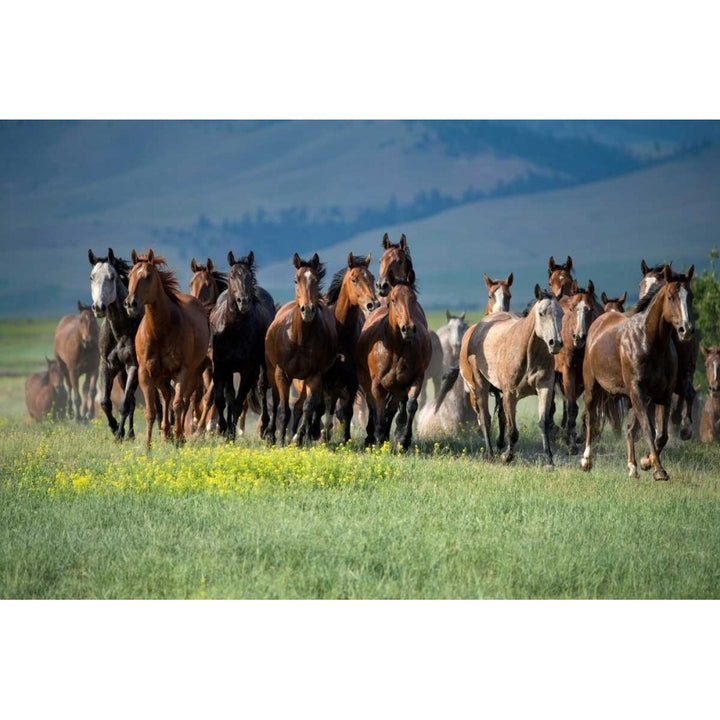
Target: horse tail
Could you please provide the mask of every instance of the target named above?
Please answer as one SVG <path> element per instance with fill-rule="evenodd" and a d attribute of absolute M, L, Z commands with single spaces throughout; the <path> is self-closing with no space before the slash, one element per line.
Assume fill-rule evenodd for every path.
<path fill-rule="evenodd" d="M 456 366 L 449 369 L 442 377 L 442 382 L 439 394 L 435 400 L 433 414 L 437 412 L 445 397 L 453 386 L 457 379 L 459 374 L 459 367 Z"/>

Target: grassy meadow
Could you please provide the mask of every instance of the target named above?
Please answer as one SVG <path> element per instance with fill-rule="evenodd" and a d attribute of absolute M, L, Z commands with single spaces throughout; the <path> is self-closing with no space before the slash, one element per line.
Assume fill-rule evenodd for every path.
<path fill-rule="evenodd" d="M 52 353 L 52 323 L 1 322 L 0 380 L 0 598 L 716 598 L 720 596 L 720 488 L 718 448 L 671 439 L 663 457 L 672 480 L 659 484 L 646 475 L 638 482 L 625 477 L 624 445 L 606 433 L 593 471 L 586 475 L 558 443 L 555 447 L 557 469 L 544 471 L 533 399 L 522 402 L 517 460 L 510 466 L 481 460 L 478 433 L 470 427 L 456 444 L 422 443 L 402 457 L 386 448 L 363 452 L 361 430 L 350 447 L 267 448 L 250 433 L 231 445 L 214 437 L 193 439 L 180 449 L 156 439 L 149 454 L 144 450 L 142 412 L 136 419 L 137 441 L 115 444 L 102 417 L 88 424 L 31 422 L 24 409 L 24 373 L 43 368 L 43 355 Z"/>

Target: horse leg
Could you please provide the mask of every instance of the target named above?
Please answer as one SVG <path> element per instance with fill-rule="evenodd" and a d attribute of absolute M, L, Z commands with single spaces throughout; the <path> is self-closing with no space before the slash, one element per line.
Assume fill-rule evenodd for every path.
<path fill-rule="evenodd" d="M 101 364 L 101 373 L 103 388 L 103 396 L 101 402 L 101 407 L 106 416 L 111 432 L 115 435 L 116 439 L 122 439 L 117 437 L 118 429 L 118 423 L 113 414 L 111 394 L 113 383 L 117 372 L 115 368 L 111 367 L 107 360 L 103 358 Z"/>
<path fill-rule="evenodd" d="M 364 443 L 365 448 L 372 446 L 376 441 L 375 431 L 376 427 L 375 410 L 375 406 L 373 402 L 367 402 L 368 412 L 368 418 L 366 426 L 366 437 Z"/>
<path fill-rule="evenodd" d="M 151 445 L 152 431 L 158 412 L 158 394 L 156 388 L 152 385 L 150 377 L 143 367 L 140 367 L 138 371 L 138 379 L 145 401 L 146 437 L 146 447 L 149 451 Z"/>
<path fill-rule="evenodd" d="M 406 412 L 406 420 L 403 434 L 400 440 L 398 449 L 404 451 L 408 451 L 412 438 L 412 424 L 419 405 L 417 397 L 420 391 L 420 383 L 416 382 L 411 386 L 406 400 L 403 404 L 403 411 Z M 436 387 L 436 398 L 440 391 L 439 384 Z"/>
<path fill-rule="evenodd" d="M 269 421 L 269 417 L 267 401 L 267 387 L 268 383 L 267 376 L 267 370 L 265 365 L 261 364 L 257 385 L 257 389 L 261 405 L 260 433 L 260 437 L 263 437 L 267 431 Z"/>
<path fill-rule="evenodd" d="M 213 373 L 214 397 L 214 405 L 217 413 L 218 431 L 221 435 L 226 436 L 228 427 L 225 415 L 227 400 L 229 393 L 227 386 L 229 381 L 231 382 L 232 374 L 225 368 L 216 364 Z"/>
<path fill-rule="evenodd" d="M 241 373 L 241 379 L 237 394 L 235 401 L 235 409 L 240 409 L 240 416 L 244 427 L 244 414 L 247 408 L 246 400 L 249 392 L 257 383 L 258 377 L 258 368 L 256 368 L 251 371 Z"/>
<path fill-rule="evenodd" d="M 89 406 L 87 415 L 87 419 L 90 420 L 94 419 L 95 415 L 95 399 L 97 392 L 97 369 L 89 373 L 89 387 L 88 400 Z M 86 374 L 86 382 L 88 382 L 88 377 Z"/>
<path fill-rule="evenodd" d="M 552 469 L 554 464 L 550 441 L 550 434 L 552 423 L 552 419 L 550 414 L 552 398 L 554 394 L 554 381 L 548 385 L 537 388 L 538 402 L 538 410 L 539 418 L 538 425 L 540 429 L 544 451 L 546 456 L 546 469 Z M 573 420 L 573 441 L 574 439 L 574 417 Z M 568 423 L 572 416 L 568 415 Z M 577 404 L 575 404 L 576 412 L 577 415 Z M 577 452 L 577 448 L 575 444 L 575 452 Z"/>
<path fill-rule="evenodd" d="M 334 421 L 335 408 L 337 403 L 338 397 L 336 391 L 331 391 L 324 394 L 325 421 L 323 431 L 323 441 L 326 443 L 330 443 Z"/>
<path fill-rule="evenodd" d="M 133 419 L 136 401 L 135 396 L 138 383 L 138 370 L 137 366 L 130 366 L 129 370 L 122 372 L 125 376 L 124 392 L 119 409 L 120 417 L 120 424 L 115 439 L 122 440 L 125 434 L 125 422 L 128 421 L 128 432 L 127 437 L 132 440 L 135 436 Z"/>
<path fill-rule="evenodd" d="M 644 434 L 650 450 L 649 454 L 641 459 L 641 468 L 644 470 L 654 467 L 654 479 L 659 480 L 668 480 L 669 476 L 661 464 L 656 444 L 655 433 L 654 411 L 651 403 L 645 403 L 645 400 L 636 384 L 631 389 L 631 401 L 637 417 Z M 665 417 L 669 411 L 669 403 L 667 406 L 667 412 L 663 411 L 663 426 L 667 421 Z"/>
<path fill-rule="evenodd" d="M 578 413 L 577 394 L 577 384 L 573 369 L 569 369 L 564 378 L 564 390 L 565 400 L 564 405 L 567 409 L 567 416 L 565 438 L 566 443 L 570 455 L 576 455 L 578 451 L 577 445 L 576 422 Z"/>
<path fill-rule="evenodd" d="M 276 383 L 278 390 L 279 398 L 278 411 L 280 427 L 280 446 L 285 446 L 287 429 L 290 421 L 290 407 L 289 403 L 290 385 L 290 380 L 282 370 L 278 367 L 276 370 Z"/>
<path fill-rule="evenodd" d="M 81 402 L 79 383 L 79 375 L 73 372 L 70 377 L 71 378 L 70 393 L 75 420 L 82 423 Z"/>
<path fill-rule="evenodd" d="M 639 476 L 637 469 L 635 449 L 635 440 L 639 426 L 639 421 L 634 408 L 632 404 L 626 416 L 626 440 L 628 476 L 637 480 Z"/>
<path fill-rule="evenodd" d="M 508 463 L 512 461 L 514 457 L 514 447 L 519 437 L 519 433 L 516 424 L 516 406 L 517 402 L 512 393 L 506 392 L 503 396 L 503 406 L 508 426 L 508 439 L 509 443 L 507 449 L 502 453 L 501 457 L 504 462 Z"/>
<path fill-rule="evenodd" d="M 496 446 L 498 450 L 502 450 L 506 445 L 505 435 L 506 431 L 506 420 L 500 391 L 495 388 L 491 388 L 495 401 L 495 406 L 498 416 L 498 437 Z M 488 420 L 488 432 L 491 423 Z"/>
<path fill-rule="evenodd" d="M 682 440 L 686 441 L 691 439 L 693 435 L 693 407 L 695 399 L 697 393 L 692 383 L 691 379 L 688 379 L 685 386 L 685 393 L 684 397 L 685 403 L 685 413 L 682 419 L 681 424 L 680 436 Z"/>

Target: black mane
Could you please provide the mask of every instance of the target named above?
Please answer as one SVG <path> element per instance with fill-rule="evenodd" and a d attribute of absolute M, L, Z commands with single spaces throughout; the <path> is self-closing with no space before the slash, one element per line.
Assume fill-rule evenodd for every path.
<path fill-rule="evenodd" d="M 334 273 L 330 286 L 326 294 L 327 299 L 327 303 L 331 305 L 337 302 L 348 267 L 347 266 Z M 366 263 L 366 257 L 352 254 L 352 261 L 354 266 L 358 266 L 369 267 Z"/>

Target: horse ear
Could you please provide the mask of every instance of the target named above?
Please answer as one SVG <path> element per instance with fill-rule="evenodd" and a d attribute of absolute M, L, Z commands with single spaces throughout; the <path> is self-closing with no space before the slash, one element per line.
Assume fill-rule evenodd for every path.
<path fill-rule="evenodd" d="M 247 257 L 248 265 L 251 266 L 254 264 L 254 253 L 251 249 Z"/>
<path fill-rule="evenodd" d="M 208 256 L 206 265 L 208 273 L 209 272 L 213 272 L 214 270 L 214 266 L 212 261 Z"/>
<path fill-rule="evenodd" d="M 134 266 L 138 261 L 138 255 L 135 249 L 133 248 L 131 252 L 131 260 Z"/>
<path fill-rule="evenodd" d="M 578 293 L 579 287 L 576 281 L 574 280 L 573 280 L 570 287 L 570 295 L 574 295 Z"/>
<path fill-rule="evenodd" d="M 227 257 L 228 265 L 231 267 L 236 263 L 234 255 L 232 251 L 229 251 Z"/>
<path fill-rule="evenodd" d="M 450 311 L 446 309 L 446 320 L 449 322 L 451 318 L 451 316 Z"/>
<path fill-rule="evenodd" d="M 512 271 L 508 276 L 506 280 L 506 284 L 507 284 L 509 288 L 512 285 L 514 277 Z"/>
<path fill-rule="evenodd" d="M 694 273 L 694 263 L 688 270 L 686 274 L 687 280 L 688 282 L 692 280 Z"/>
<path fill-rule="evenodd" d="M 627 291 L 626 291 L 618 298 L 618 302 L 621 304 L 624 304 L 627 298 Z"/>
<path fill-rule="evenodd" d="M 390 246 L 391 245 L 388 233 L 385 233 L 383 237 L 382 244 L 383 248 L 387 250 Z"/>
<path fill-rule="evenodd" d="M 296 252 L 293 257 L 292 262 L 295 268 L 297 269 L 299 268 L 301 263 L 301 259 L 297 252 Z"/>
<path fill-rule="evenodd" d="M 147 256 L 147 260 L 149 263 L 153 263 L 155 257 L 154 252 L 152 248 L 149 248 L 148 251 Z"/>
<path fill-rule="evenodd" d="M 79 299 L 77 303 L 78 311 L 81 312 L 83 311 L 83 306 L 80 300 Z"/>
<path fill-rule="evenodd" d="M 355 266 L 353 254 L 349 253 L 347 261 L 347 266 L 350 270 L 351 269 Z"/>
<path fill-rule="evenodd" d="M 672 272 L 670 266 L 671 265 L 666 264 L 663 268 L 663 278 L 666 282 L 670 282 L 670 280 L 672 276 Z"/>
<path fill-rule="evenodd" d="M 572 264 L 573 262 L 571 256 L 568 255 L 567 257 L 566 264 L 566 268 L 568 272 L 572 270 Z"/>
<path fill-rule="evenodd" d="M 93 266 L 97 263 L 96 257 L 91 248 L 88 251 L 88 256 L 90 264 Z"/>
<path fill-rule="evenodd" d="M 484 272 L 483 275 L 484 281 L 488 289 L 490 289 L 492 284 L 492 282 L 488 275 Z"/>
<path fill-rule="evenodd" d="M 191 259 L 190 266 L 191 272 L 195 273 L 198 272 L 198 266 L 194 257 L 192 258 Z"/>
<path fill-rule="evenodd" d="M 407 249 L 407 242 L 405 234 L 403 233 L 401 237 L 399 245 L 400 245 L 400 249 L 405 250 Z"/>
<path fill-rule="evenodd" d="M 313 256 L 311 260 L 311 264 L 313 268 L 317 269 L 320 265 L 320 261 L 318 253 L 316 251 Z"/>
<path fill-rule="evenodd" d="M 371 253 L 367 255 L 365 259 L 365 263 L 369 268 L 371 261 Z"/>
<path fill-rule="evenodd" d="M 606 294 L 604 290 L 601 295 L 601 300 L 603 304 L 607 304 L 609 300 L 607 295 Z"/>
<path fill-rule="evenodd" d="M 551 273 L 555 269 L 556 265 L 554 260 L 554 256 L 551 255 L 548 262 L 548 272 Z"/>
<path fill-rule="evenodd" d="M 466 313 L 464 310 L 459 317 L 460 320 L 463 321 L 465 320 Z"/>
<path fill-rule="evenodd" d="M 542 290 L 540 286 L 536 283 L 534 290 L 534 294 L 536 299 L 539 300 L 542 298 Z"/>
<path fill-rule="evenodd" d="M 650 270 L 650 269 L 647 265 L 644 259 L 642 259 L 641 262 L 641 273 L 644 277 Z"/>
<path fill-rule="evenodd" d="M 594 296 L 595 294 L 595 290 L 593 282 L 590 278 L 589 280 L 587 289 L 589 294 Z"/>
<path fill-rule="evenodd" d="M 115 260 L 115 256 L 113 251 L 112 248 L 108 248 L 108 261 L 112 264 L 114 264 Z"/>

